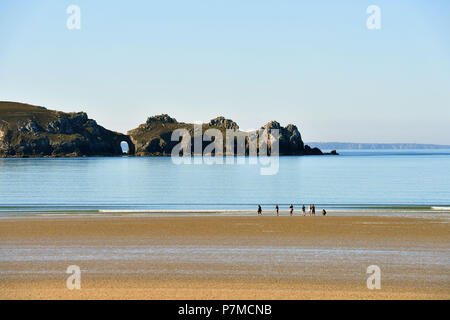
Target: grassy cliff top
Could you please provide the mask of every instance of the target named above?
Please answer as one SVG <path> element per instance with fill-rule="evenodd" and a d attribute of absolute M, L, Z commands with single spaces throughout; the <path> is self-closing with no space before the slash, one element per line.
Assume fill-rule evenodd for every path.
<path fill-rule="evenodd" d="M 7 122 L 11 124 L 15 124 L 21 121 L 31 119 L 39 123 L 47 123 L 57 119 L 59 115 L 66 114 L 63 112 L 54 110 L 50 110 L 40 106 L 36 106 L 28 104 L 15 102 L 4 101 L 0 101 L 0 119 Z M 72 113 L 66 113 L 69 115 Z"/>

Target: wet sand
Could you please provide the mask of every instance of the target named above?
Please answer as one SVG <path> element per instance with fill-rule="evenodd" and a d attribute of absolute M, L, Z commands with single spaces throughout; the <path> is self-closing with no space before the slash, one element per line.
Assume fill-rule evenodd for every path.
<path fill-rule="evenodd" d="M 170 216 L 166 217 L 113 215 L 97 216 L 75 216 L 8 217 L 0 219 L 0 299 L 450 299 L 450 221 L 447 215 L 424 217 L 399 217 L 393 216 L 319 216 L 313 217 L 293 216 Z M 65 269 L 70 265 L 78 265 L 81 269 L 81 290 L 67 290 Z M 365 271 L 372 264 L 381 268 L 381 290 L 369 290 L 365 284 L 369 275 Z"/>

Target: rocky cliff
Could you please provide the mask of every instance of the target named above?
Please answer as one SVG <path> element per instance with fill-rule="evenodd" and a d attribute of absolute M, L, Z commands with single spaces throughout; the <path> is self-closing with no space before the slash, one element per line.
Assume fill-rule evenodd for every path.
<path fill-rule="evenodd" d="M 194 124 L 179 122 L 175 119 L 165 114 L 147 118 L 146 122 L 135 129 L 128 131 L 128 135 L 135 146 L 136 154 L 141 156 L 152 155 L 161 155 L 166 156 L 171 155 L 173 147 L 179 143 L 179 141 L 171 141 L 172 132 L 177 129 L 187 129 L 192 138 L 190 146 L 194 146 Z M 299 130 L 295 125 L 290 124 L 283 128 L 277 121 L 271 121 L 261 128 L 264 134 L 270 134 L 272 129 L 279 129 L 279 155 L 322 155 L 321 149 L 316 148 L 311 148 L 303 143 Z M 243 136 L 245 147 L 244 145 L 246 155 L 249 155 L 249 133 L 239 130 L 239 126 L 232 120 L 221 117 L 217 117 L 201 125 L 203 134 L 207 129 L 217 129 L 222 133 L 224 154 L 236 154 L 237 151 L 238 137 Z M 235 151 L 226 149 L 226 129 L 233 129 L 236 136 L 235 147 Z M 202 141 L 202 150 L 212 142 L 209 141 Z M 269 141 L 268 148 L 270 153 L 271 147 Z M 192 147 L 192 153 L 195 148 Z M 212 141 L 214 138 L 208 139 Z"/>
<path fill-rule="evenodd" d="M 123 155 L 120 144 L 123 140 L 128 143 L 130 155 L 151 156 L 170 156 L 173 149 L 180 141 L 171 141 L 172 133 L 177 129 L 186 129 L 191 137 L 191 154 L 194 154 L 194 124 L 179 122 L 175 119 L 165 114 L 151 117 L 137 128 L 129 131 L 126 135 L 108 130 L 97 124 L 95 120 L 89 119 L 86 113 L 65 113 L 31 105 L 13 102 L 0 102 L 0 157 L 53 156 L 106 156 Z M 222 143 L 224 154 L 241 154 L 242 149 L 247 156 L 260 132 L 251 133 L 238 130 L 239 126 L 232 120 L 222 117 L 218 117 L 196 127 L 201 129 L 206 141 L 201 142 L 201 153 L 217 138 L 214 133 L 221 132 L 223 139 Z M 269 138 L 273 133 L 272 129 L 278 129 L 279 155 L 323 155 L 319 148 L 311 148 L 303 143 L 300 132 L 296 126 L 292 124 L 282 127 L 277 121 L 272 121 L 261 127 L 262 133 L 267 141 L 268 153 L 271 154 L 272 146 Z M 231 130 L 234 134 L 234 150 L 227 150 L 227 134 Z M 260 155 L 259 144 L 255 152 Z"/>
<path fill-rule="evenodd" d="M 108 130 L 99 125 L 93 120 L 88 118 L 87 114 L 83 112 L 75 113 L 66 113 L 58 111 L 49 110 L 45 108 L 31 105 L 13 102 L 0 102 L 0 157 L 47 156 L 104 156 L 123 155 L 120 144 L 123 140 L 129 144 L 130 154 L 134 154 L 134 147 L 128 136 Z"/>

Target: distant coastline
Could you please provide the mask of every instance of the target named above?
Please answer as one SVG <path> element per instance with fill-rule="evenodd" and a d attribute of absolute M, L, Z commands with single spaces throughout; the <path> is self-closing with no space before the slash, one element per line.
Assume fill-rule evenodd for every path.
<path fill-rule="evenodd" d="M 386 150 L 405 150 L 428 149 L 450 149 L 450 145 L 428 144 L 404 143 L 366 143 L 344 142 L 308 142 L 306 143 L 312 147 L 316 147 L 322 150 Z"/>

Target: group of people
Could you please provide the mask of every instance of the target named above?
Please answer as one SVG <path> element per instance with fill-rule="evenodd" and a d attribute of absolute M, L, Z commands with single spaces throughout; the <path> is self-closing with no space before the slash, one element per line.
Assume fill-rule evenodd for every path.
<path fill-rule="evenodd" d="M 315 216 L 315 205 L 313 204 L 311 205 L 309 205 L 308 211 L 308 215 L 311 216 Z M 289 212 L 290 216 L 292 216 L 294 212 L 294 208 L 292 204 L 289 207 Z M 262 209 L 260 205 L 258 205 L 258 207 L 257 211 L 258 215 L 262 215 Z M 306 208 L 304 204 L 302 207 L 302 210 L 303 216 L 306 216 Z M 276 215 L 279 216 L 279 206 L 277 205 L 276 204 L 275 209 Z M 322 214 L 324 217 L 327 213 L 325 209 L 322 210 Z"/>

